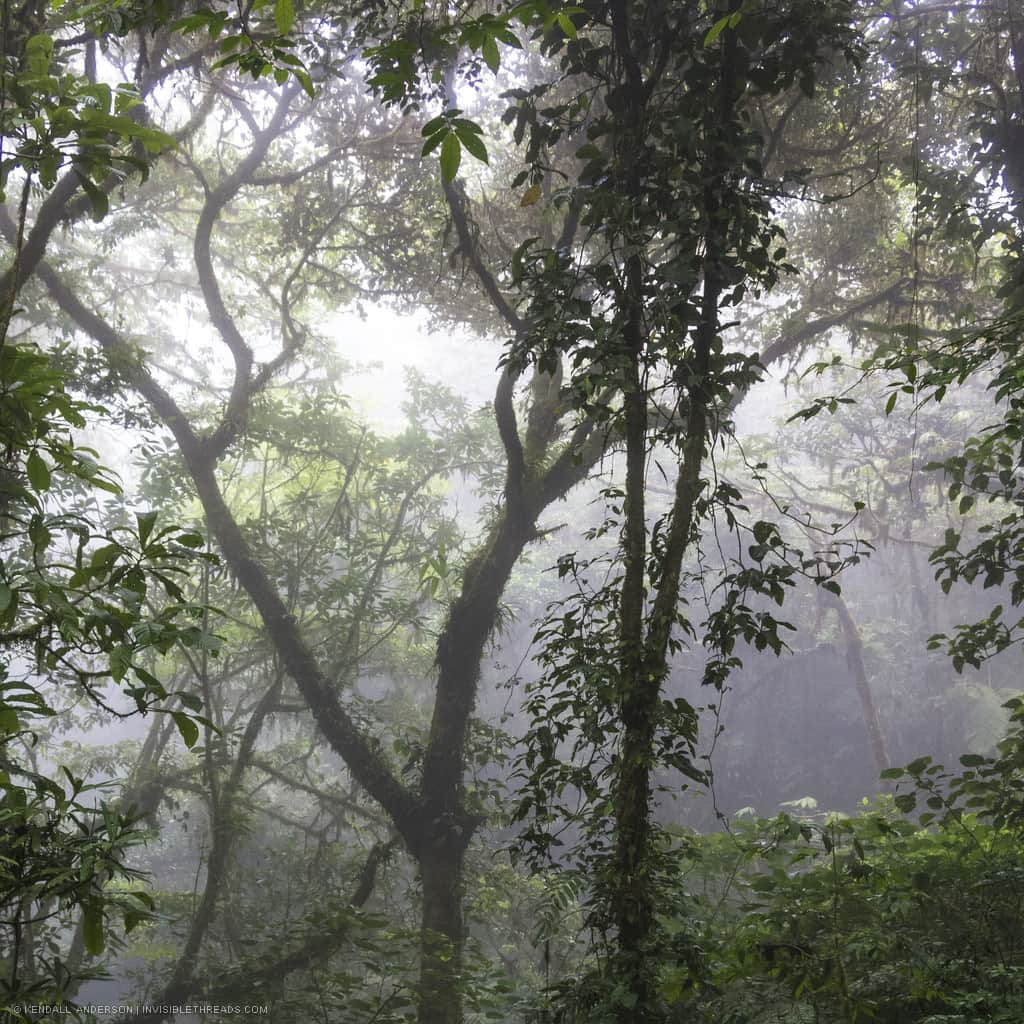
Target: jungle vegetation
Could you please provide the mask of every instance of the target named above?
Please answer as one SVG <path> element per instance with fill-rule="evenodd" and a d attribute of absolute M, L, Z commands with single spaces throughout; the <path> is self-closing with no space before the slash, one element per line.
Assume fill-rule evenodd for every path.
<path fill-rule="evenodd" d="M 298 3 L 293 0 L 2 0 L 0 345 L 0 1014 L 12 1021 L 96 1019 L 96 1004 L 148 1007 L 123 1019 L 173 1020 L 175 1006 L 206 1004 L 212 1022 L 258 1006 L 258 1020 L 462 1024 L 473 1022 L 954 1024 L 1024 1020 L 1024 716 L 1018 644 L 1024 637 L 1024 19 L 1013 0 L 638 0 Z M 417 369 L 373 383 L 391 334 L 417 340 Z"/>

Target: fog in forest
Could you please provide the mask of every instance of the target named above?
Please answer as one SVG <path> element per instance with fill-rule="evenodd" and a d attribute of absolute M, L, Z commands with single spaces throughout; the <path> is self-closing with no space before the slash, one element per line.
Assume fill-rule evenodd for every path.
<path fill-rule="evenodd" d="M 1024 721 L 1019 644 L 1024 626 L 1024 17 L 1011 0 L 782 0 L 340 4 L 4 1 L 0 234 L 0 1021 L 228 1021 L 455 1024 L 965 1024 L 1024 1021 Z"/>

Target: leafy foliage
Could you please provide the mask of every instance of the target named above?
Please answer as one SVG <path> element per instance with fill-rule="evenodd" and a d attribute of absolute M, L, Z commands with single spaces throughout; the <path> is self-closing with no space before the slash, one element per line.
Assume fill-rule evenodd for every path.
<path fill-rule="evenodd" d="M 949 390 L 971 379 L 984 379 L 1000 418 L 969 439 L 959 453 L 928 464 L 926 469 L 944 474 L 948 498 L 963 516 L 980 504 L 987 518 L 978 528 L 976 537 L 951 527 L 929 557 L 942 590 L 947 594 L 957 582 L 980 583 L 984 589 L 1004 590 L 1012 609 L 1024 604 L 1024 525 L 1021 510 L 1024 499 L 1018 471 L 1024 454 L 1024 428 L 1020 354 L 1021 316 L 1019 312 L 982 327 L 976 325 L 949 332 L 947 336 L 922 337 L 898 348 L 894 354 L 882 348 L 874 365 L 903 374 L 905 382 L 892 392 L 892 405 L 903 389 L 918 397 L 919 403 L 942 402 Z M 1000 602 L 984 619 L 959 626 L 952 638 L 937 634 L 930 643 L 946 647 L 958 672 L 967 664 L 978 668 L 982 661 L 1019 642 L 1024 621 L 1013 618 Z"/>
<path fill-rule="evenodd" d="M 994 756 L 963 755 L 961 772 L 945 772 L 926 757 L 885 774 L 908 783 L 911 789 L 853 817 L 784 814 L 773 820 L 738 821 L 730 834 L 703 842 L 706 859 L 696 872 L 711 872 L 712 897 L 703 901 L 711 966 L 700 1019 L 719 1021 L 767 1021 L 785 1014 L 834 1022 L 868 1018 L 887 1022 L 994 1021 L 1018 1020 L 1022 1007 L 1020 960 L 1024 937 L 1019 918 L 1024 867 L 1020 854 L 1020 801 L 1022 733 L 1021 700 L 1010 703 L 1011 729 Z M 916 824 L 908 818 L 919 798 L 928 805 Z M 734 889 L 730 874 L 739 869 Z"/>
<path fill-rule="evenodd" d="M 111 678 L 138 708 L 165 709 L 140 747 L 78 756 L 132 770 L 132 793 L 163 832 L 151 855 L 175 879 L 166 901 L 176 921 L 146 928 L 164 992 L 185 995 L 254 971 L 282 1019 L 321 1014 L 397 1021 L 418 1001 L 424 1021 L 511 1016 L 512 978 L 535 991 L 539 1019 L 841 1019 L 1014 1013 L 1016 935 L 994 906 L 991 864 L 1018 878 L 1003 836 L 1018 794 L 1010 749 L 951 780 L 915 761 L 911 773 L 936 816 L 923 834 L 899 818 L 910 794 L 863 821 L 788 814 L 706 841 L 664 824 L 666 791 L 707 782 L 690 673 L 722 690 L 744 659 L 786 652 L 793 624 L 837 606 L 837 572 L 860 557 L 836 538 L 853 507 L 880 539 L 893 523 L 933 526 L 943 514 L 896 498 L 904 478 L 857 491 L 855 476 L 914 463 L 914 441 L 865 467 L 841 450 L 865 431 L 845 395 L 814 399 L 803 428 L 843 485 L 772 505 L 769 463 L 736 458 L 729 439 L 734 408 L 780 353 L 796 360 L 807 341 L 844 327 L 853 341 L 879 326 L 856 317 L 897 299 L 922 242 L 891 137 L 909 109 L 899 74 L 914 76 L 915 102 L 950 111 L 974 85 L 963 60 L 933 61 L 947 39 L 919 4 L 884 13 L 883 22 L 925 24 L 914 55 L 904 38 L 858 83 L 862 49 L 849 3 L 504 5 L 374 4 L 326 10 L 279 1 L 190 8 L 176 29 L 199 36 L 194 49 L 169 38 L 162 5 L 100 4 L 68 11 L 67 29 L 30 34 L 6 56 L 6 119 L 22 141 L 6 170 L 33 212 L 33 182 L 54 190 L 68 164 L 98 217 L 129 169 L 145 170 L 170 144 L 149 122 L 175 125 L 180 149 L 102 232 L 74 224 L 87 206 L 51 203 L 70 225 L 45 280 L 78 331 L 101 337 L 122 381 L 142 391 L 177 439 L 146 438 L 147 483 L 163 517 L 84 500 L 115 482 L 68 435 L 98 409 L 75 406 L 38 352 L 7 344 L 9 410 L 36 394 L 8 454 L 0 622 L 13 653 L 1 722 L 10 727 L 12 860 L 42 854 L 10 887 L 34 886 L 52 934 L 77 914 L 83 948 L 98 954 L 117 908 L 105 876 L 125 873 L 126 821 L 89 806 L 91 785 L 71 772 L 59 784 L 30 769 L 35 718 L 58 709 L 42 670 L 66 693 L 99 698 Z M 427 300 L 446 321 L 505 324 L 511 335 L 496 403 L 506 474 L 464 405 L 421 384 L 410 386 L 412 429 L 387 439 L 357 424 L 337 386 L 324 319 L 345 300 L 386 297 L 406 308 Z M 557 564 L 570 598 L 549 606 L 537 633 L 542 677 L 526 691 L 534 728 L 523 749 L 516 818 L 533 844 L 533 870 L 570 850 L 563 872 L 540 881 L 502 872 L 479 828 L 503 798 L 504 732 L 472 718 L 482 656 L 504 619 L 500 598 L 523 548 L 548 533 L 538 517 L 608 453 L 603 522 Z M 887 367 L 918 400 L 986 374 L 1011 417 L 941 463 L 965 515 L 981 493 L 1017 515 L 1016 310 L 979 326 L 964 309 L 956 333 L 902 328 Z M 967 123 L 979 140 L 947 191 L 938 264 L 963 291 L 962 257 L 993 252 L 1012 208 L 976 210 L 1011 180 L 997 103 Z M 1016 593 L 1019 546 L 1009 514 L 979 536 L 953 529 L 933 558 L 943 584 L 980 579 Z M 838 212 L 818 244 L 842 248 L 827 272 L 792 237 L 840 208 L 829 179 L 883 178 Z M 93 42 L 115 70 L 146 78 L 150 27 L 161 32 L 151 71 L 173 98 L 96 85 L 86 67 Z M 959 668 L 1015 641 L 1001 606 L 956 649 Z M 488 493 L 479 549 L 461 536 L 451 512 L 467 475 Z M 163 523 L 194 516 L 197 487 L 235 579 L 202 556 L 200 534 Z M 474 318 L 460 278 L 436 259 L 451 235 L 492 308 Z M 227 657 L 211 667 L 203 604 L 188 576 L 224 606 Z M 470 93 L 497 72 L 508 77 L 505 110 L 487 125 Z M 914 878 L 923 866 L 956 904 L 930 938 L 922 922 L 937 905 Z M 894 677 L 910 644 L 897 617 L 873 637 Z M 412 857 L 376 887 L 377 851 L 396 827 Z M 407 111 L 429 106 L 422 129 L 391 117 L 361 92 L 359 51 L 378 97 Z M 952 815 L 965 778 L 985 814 L 1010 794 L 991 825 Z M 951 184 L 934 171 L 953 151 L 922 147 L 915 183 Z M 952 13 L 949 41 L 982 24 L 983 4 Z M 979 920 L 1012 952 L 1002 981 L 988 968 L 995 955 Z M 468 190 L 458 179 L 465 152 L 490 166 Z M 30 294 L 29 322 L 50 324 L 52 301 Z M 418 157 L 439 157 L 443 189 L 415 168 Z M 256 82 L 244 95 L 216 72 L 232 66 Z M 468 955 L 462 903 L 488 956 Z M 834 524 L 816 533 L 802 506 L 821 505 Z M 867 300 L 847 289 L 896 268 Z M 794 193 L 823 200 L 820 213 L 794 213 Z M 119 268 L 109 256 L 124 242 L 139 265 Z M 53 966 L 53 993 L 82 965 Z M 937 274 L 915 296 L 941 295 L 948 279 Z M 420 939 L 426 982 L 407 971 Z M 966 822 L 989 860 L 958 840 Z M 180 874 L 205 864 L 203 893 Z M 677 492 L 667 500 L 649 485 L 659 473 Z M 73 44 L 63 36 L 83 25 L 97 38 Z M 125 924 L 148 907 L 125 896 Z M 831 312 L 811 322 L 817 289 Z M 903 209 L 892 239 L 883 215 Z M 763 325 L 785 327 L 766 349 Z"/>
<path fill-rule="evenodd" d="M 165 708 L 177 698 L 187 709 L 170 712 L 183 736 L 195 742 L 198 702 L 189 694 L 171 694 L 146 665 L 146 656 L 180 645 L 207 649 L 217 642 L 195 619 L 201 609 L 187 601 L 181 582 L 200 563 L 214 561 L 198 534 L 173 527 L 158 529 L 156 512 L 139 513 L 134 528 L 98 526 L 100 507 L 87 505 L 97 490 L 118 496 L 120 487 L 89 450 L 75 445 L 71 432 L 97 409 L 70 395 L 47 357 L 34 348 L 8 343 L 0 349 L 0 416 L 8 428 L 0 485 L 3 517 L 0 527 L 0 847 L 0 934 L 9 957 L 5 962 L 0 997 L 11 1003 L 59 1002 L 83 977 L 81 960 L 63 961 L 58 935 L 78 920 L 86 953 L 97 957 L 105 948 L 106 918 L 119 914 L 127 931 L 149 916 L 153 904 L 147 893 L 111 885 L 111 879 L 131 880 L 136 874 L 124 863 L 128 851 L 143 839 L 130 817 L 109 803 L 93 803 L 90 794 L 105 789 L 65 771 L 61 782 L 40 769 L 33 754 L 37 725 L 77 699 L 108 709 L 107 679 L 119 684 L 138 712 Z"/>
<path fill-rule="evenodd" d="M 34 179 L 45 189 L 53 189 L 63 168 L 70 166 L 90 202 L 94 218 L 100 219 L 107 213 L 109 187 L 100 187 L 110 175 L 116 183 L 137 170 L 145 180 L 152 157 L 173 145 L 172 137 L 138 119 L 139 96 L 136 87 L 124 82 L 114 87 L 74 70 L 72 49 L 56 46 L 54 37 L 43 31 L 49 18 L 44 4 L 33 13 L 37 31 L 29 35 L 34 19 L 29 17 L 5 38 L 0 124 L 6 145 L 0 161 L 0 196 L 7 193 L 10 177 L 16 170 L 23 174 L 22 207 L 28 202 L 28 183 Z M 83 26 L 97 15 L 96 4 L 65 8 L 66 26 Z"/>

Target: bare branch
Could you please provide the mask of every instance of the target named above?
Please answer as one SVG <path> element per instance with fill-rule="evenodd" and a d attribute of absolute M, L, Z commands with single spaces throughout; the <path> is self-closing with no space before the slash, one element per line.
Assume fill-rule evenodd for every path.
<path fill-rule="evenodd" d="M 213 458 L 223 452 L 234 439 L 246 421 L 251 390 L 252 351 L 225 305 L 212 259 L 211 242 L 213 229 L 224 208 L 250 180 L 254 171 L 263 161 L 271 145 L 280 133 L 292 103 L 300 90 L 298 83 L 290 83 L 282 91 L 273 115 L 263 130 L 254 134 L 252 145 L 246 156 L 215 188 L 208 192 L 197 224 L 194 245 L 194 257 L 201 289 L 211 321 L 230 352 L 234 363 L 234 377 L 230 395 L 220 423 L 203 442 L 206 453 Z"/>

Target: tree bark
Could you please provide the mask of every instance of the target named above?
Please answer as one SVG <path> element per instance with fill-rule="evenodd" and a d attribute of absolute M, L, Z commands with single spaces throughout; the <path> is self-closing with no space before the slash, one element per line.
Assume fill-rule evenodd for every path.
<path fill-rule="evenodd" d="M 654 573 L 652 608 L 647 608 L 648 527 L 644 500 L 649 437 L 646 346 L 643 235 L 623 239 L 628 256 L 618 296 L 624 343 L 630 363 L 623 400 L 626 448 L 625 519 L 622 538 L 624 568 L 619 607 L 619 708 L 622 730 L 612 805 L 614 836 L 608 883 L 610 917 L 615 930 L 615 955 L 608 965 L 614 982 L 624 985 L 630 998 L 616 1000 L 615 1013 L 620 1024 L 655 1021 L 665 1016 L 657 995 L 652 948 L 655 938 L 658 891 L 657 830 L 652 817 L 652 787 L 662 689 L 668 674 L 668 650 L 676 620 L 681 568 L 692 537 L 697 500 L 703 487 L 701 473 L 708 430 L 711 354 L 719 326 L 719 304 L 725 281 L 719 265 L 726 247 L 720 191 L 729 168 L 722 167 L 717 135 L 733 116 L 733 42 L 728 32 L 724 40 L 721 78 L 704 127 L 707 186 L 702 197 L 704 231 L 703 284 L 700 315 L 685 376 L 678 367 L 681 391 L 685 391 L 687 411 L 673 503 L 664 550 Z M 629 0 L 620 0 L 610 6 L 615 54 L 622 69 L 622 111 L 617 133 L 615 156 L 625 193 L 638 205 L 643 201 L 641 158 L 648 102 L 659 74 L 657 59 L 646 83 L 632 43 Z"/>
<path fill-rule="evenodd" d="M 463 1018 L 464 959 L 463 884 L 465 841 L 447 829 L 419 857 L 422 899 L 419 996 L 419 1024 L 458 1024 Z"/>
<path fill-rule="evenodd" d="M 892 766 L 879 717 L 868 679 L 863 659 L 863 643 L 857 626 L 843 598 L 833 593 L 825 592 L 825 603 L 835 611 L 846 643 L 846 659 L 854 680 L 872 755 L 879 774 Z"/>

